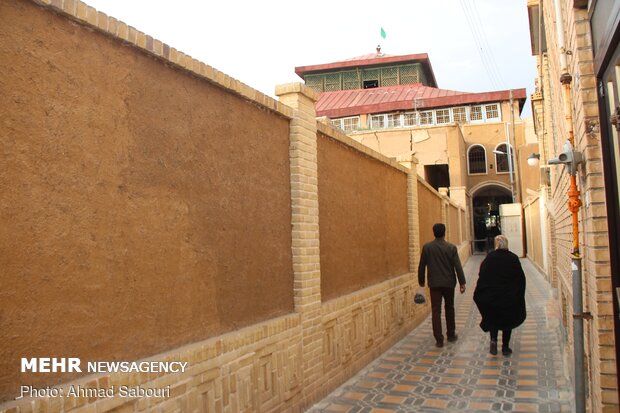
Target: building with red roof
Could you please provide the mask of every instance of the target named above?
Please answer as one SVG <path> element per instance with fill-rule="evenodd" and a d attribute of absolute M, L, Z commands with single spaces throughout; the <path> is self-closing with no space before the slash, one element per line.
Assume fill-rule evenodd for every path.
<path fill-rule="evenodd" d="M 538 190 L 539 175 L 519 166 L 527 159 L 529 147 L 526 143 L 526 127 L 520 116 L 527 97 L 525 88 L 483 92 L 464 92 L 439 88 L 428 55 L 424 53 L 398 56 L 382 54 L 379 47 L 375 53 L 331 63 L 296 67 L 295 71 L 307 85 L 320 93 L 316 105 L 317 115 L 324 118 L 356 140 L 386 155 L 402 161 L 410 160 L 413 154 L 417 160 L 417 171 L 434 189 L 447 188 L 451 197 L 458 203 L 473 210 L 471 227 L 475 232 L 475 238 L 483 238 L 485 232 L 498 222 L 499 204 L 519 202 L 526 188 Z M 534 143 L 530 152 L 536 152 Z"/>

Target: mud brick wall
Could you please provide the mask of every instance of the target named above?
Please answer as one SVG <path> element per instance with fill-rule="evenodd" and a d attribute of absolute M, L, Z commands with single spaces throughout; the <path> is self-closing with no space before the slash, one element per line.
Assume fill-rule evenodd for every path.
<path fill-rule="evenodd" d="M 358 290 L 389 278 L 408 273 L 408 256 L 407 174 L 323 134 L 318 135 L 319 215 L 321 251 L 321 293 L 324 301 Z"/>

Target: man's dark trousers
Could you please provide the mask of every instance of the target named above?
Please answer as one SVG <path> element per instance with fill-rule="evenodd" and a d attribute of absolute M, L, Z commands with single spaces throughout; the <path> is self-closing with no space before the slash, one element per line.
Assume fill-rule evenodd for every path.
<path fill-rule="evenodd" d="M 455 337 L 455 316 L 454 303 L 455 287 L 435 287 L 430 289 L 430 293 L 432 313 L 432 325 L 434 338 L 438 342 L 443 342 L 441 315 L 441 309 L 442 299 L 445 301 L 445 314 L 448 339 Z"/>

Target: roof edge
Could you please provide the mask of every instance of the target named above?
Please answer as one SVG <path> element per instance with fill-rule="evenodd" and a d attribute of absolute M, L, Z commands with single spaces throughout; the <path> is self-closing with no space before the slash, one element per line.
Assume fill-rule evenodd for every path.
<path fill-rule="evenodd" d="M 432 86 L 437 87 L 436 79 L 427 53 L 414 54 L 390 56 L 340 61 L 329 63 L 313 65 L 301 66 L 295 67 L 295 73 L 301 78 L 307 74 L 318 72 L 352 68 L 360 66 L 377 66 L 394 63 L 414 62 L 421 63 Z"/>
<path fill-rule="evenodd" d="M 503 90 L 501 91 L 466 93 L 440 97 L 420 99 L 417 106 L 418 110 L 430 109 L 451 106 L 478 104 L 510 100 L 511 90 Z M 401 110 L 411 110 L 416 108 L 412 99 L 390 102 L 384 102 L 347 107 L 333 108 L 322 110 L 317 110 L 317 116 L 326 116 L 331 118 L 335 118 L 358 115 L 359 114 L 373 114 Z M 527 96 L 525 87 L 518 89 L 512 89 L 512 97 L 519 101 L 519 113 L 521 113 Z M 332 94 L 337 92 L 326 92 Z"/>

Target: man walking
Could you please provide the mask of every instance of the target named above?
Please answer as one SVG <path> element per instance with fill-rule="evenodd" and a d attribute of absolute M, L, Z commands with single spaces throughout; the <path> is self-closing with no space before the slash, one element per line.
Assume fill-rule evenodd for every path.
<path fill-rule="evenodd" d="M 425 273 L 428 266 L 428 284 L 430 291 L 432 314 L 432 328 L 437 347 L 443 347 L 444 337 L 442 333 L 441 310 L 442 299 L 445 300 L 445 313 L 447 332 L 447 340 L 452 343 L 458 339 L 455 330 L 454 293 L 457 278 L 460 285 L 461 294 L 465 292 L 465 286 L 466 282 L 463 270 L 461 265 L 456 246 L 444 240 L 446 228 L 444 224 L 438 223 L 433 226 L 433 232 L 435 240 L 423 245 L 418 271 L 418 279 L 420 287 L 425 285 Z"/>

